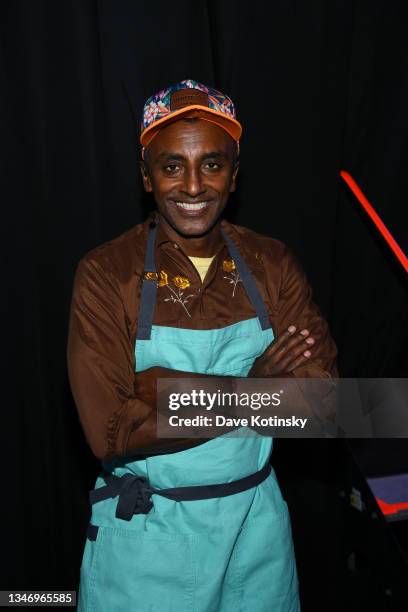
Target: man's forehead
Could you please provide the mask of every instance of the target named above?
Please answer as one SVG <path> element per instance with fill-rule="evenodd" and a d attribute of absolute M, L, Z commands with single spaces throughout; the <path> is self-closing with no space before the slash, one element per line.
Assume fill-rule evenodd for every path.
<path fill-rule="evenodd" d="M 192 139 L 216 141 L 216 142 L 232 140 L 232 138 L 219 126 L 207 120 L 199 118 L 182 118 L 166 126 L 160 130 L 155 139 L 157 141 L 170 138 L 173 139 Z"/>
<path fill-rule="evenodd" d="M 177 151 L 177 147 L 173 150 L 163 150 L 157 152 L 157 160 L 166 159 L 183 160 L 187 158 L 185 152 Z M 196 156 L 203 159 L 210 158 L 224 158 L 228 156 L 227 150 L 210 150 L 200 150 L 196 152 Z"/>
<path fill-rule="evenodd" d="M 230 136 L 223 130 L 217 126 L 205 121 L 198 120 L 192 123 L 181 120 L 167 126 L 157 135 L 148 148 L 154 153 L 155 157 L 160 157 L 176 156 L 183 157 L 192 155 L 201 157 L 210 156 L 227 156 L 234 142 Z"/>

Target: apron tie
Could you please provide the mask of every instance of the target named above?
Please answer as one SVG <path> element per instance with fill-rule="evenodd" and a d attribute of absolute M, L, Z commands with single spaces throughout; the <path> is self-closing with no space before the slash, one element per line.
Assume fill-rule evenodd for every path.
<path fill-rule="evenodd" d="M 125 481 L 122 485 L 119 492 L 119 498 L 115 514 L 117 518 L 120 518 L 124 520 L 131 520 L 133 514 L 147 514 L 153 506 L 153 503 L 150 498 L 153 491 L 147 479 L 141 476 L 133 476 L 126 473 L 122 479 Z"/>
<path fill-rule="evenodd" d="M 272 467 L 268 460 L 263 467 L 258 471 L 240 479 L 226 483 L 159 489 L 152 488 L 148 480 L 144 477 L 127 473 L 120 477 L 106 472 L 102 475 L 107 485 L 90 491 L 89 496 L 91 505 L 109 498 L 119 497 L 115 513 L 116 517 L 128 521 L 132 519 L 133 514 L 147 514 L 153 506 L 151 499 L 151 494 L 157 494 L 175 501 L 186 501 L 201 500 L 219 497 L 223 497 L 239 493 L 257 486 L 267 478 L 271 472 Z"/>
<path fill-rule="evenodd" d="M 91 505 L 104 499 L 118 497 L 118 501 L 115 516 L 123 520 L 131 521 L 133 514 L 147 514 L 154 505 L 150 498 L 152 494 L 155 490 L 151 487 L 149 482 L 145 477 L 138 475 L 125 474 L 121 477 L 116 477 L 110 474 L 104 474 L 104 479 L 107 485 L 100 487 L 89 492 L 89 497 Z"/>

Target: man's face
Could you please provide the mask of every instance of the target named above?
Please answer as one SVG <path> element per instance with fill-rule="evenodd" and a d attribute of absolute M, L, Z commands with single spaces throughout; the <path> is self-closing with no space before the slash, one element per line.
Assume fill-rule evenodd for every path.
<path fill-rule="evenodd" d="M 226 205 L 230 192 L 235 191 L 235 182 L 239 164 L 236 160 L 236 145 L 232 138 L 221 128 L 204 120 L 190 122 L 179 120 L 163 128 L 153 139 L 146 152 L 146 164 L 141 163 L 142 177 L 146 191 L 153 193 L 160 214 L 176 232 L 186 237 L 201 236 L 209 232 L 218 220 Z"/>

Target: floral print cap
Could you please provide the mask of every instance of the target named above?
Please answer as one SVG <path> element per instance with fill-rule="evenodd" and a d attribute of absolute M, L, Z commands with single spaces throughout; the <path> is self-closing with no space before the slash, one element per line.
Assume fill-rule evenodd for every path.
<path fill-rule="evenodd" d="M 218 125 L 226 131 L 238 144 L 242 133 L 242 125 L 237 121 L 235 107 L 232 101 L 228 96 L 217 90 L 191 79 L 187 79 L 162 90 L 152 96 L 145 102 L 141 124 L 141 132 L 140 141 L 144 150 L 159 131 L 165 125 L 182 117 L 199 117 Z"/>

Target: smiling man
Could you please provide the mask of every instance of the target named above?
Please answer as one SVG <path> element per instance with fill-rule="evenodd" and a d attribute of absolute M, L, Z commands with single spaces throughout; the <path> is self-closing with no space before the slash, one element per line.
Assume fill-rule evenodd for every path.
<path fill-rule="evenodd" d="M 81 423 L 92 452 L 102 461 L 103 469 L 90 496 L 92 511 L 82 563 L 78 610 L 123 611 L 208 611 L 295 612 L 299 610 L 298 583 L 288 510 L 269 460 L 272 450 L 272 437 L 223 435 L 213 439 L 158 439 L 156 432 L 156 378 L 223 376 L 226 382 L 234 377 L 330 377 L 336 374 L 336 349 L 326 323 L 312 300 L 310 287 L 298 262 L 283 243 L 221 219 L 230 194 L 235 189 L 239 163 L 239 141 L 242 130 L 231 99 L 220 92 L 190 79 L 160 91 L 145 103 L 141 134 L 141 170 L 145 190 L 152 193 L 158 208 L 145 222 L 89 252 L 80 260 L 75 278 L 70 321 L 68 349 L 69 376 Z"/>
<path fill-rule="evenodd" d="M 213 253 L 221 242 L 220 231 L 211 231 L 219 220 L 228 200 L 229 193 L 235 189 L 235 180 L 238 172 L 237 145 L 227 133 L 214 123 L 193 118 L 180 120 L 162 129 L 160 133 L 152 142 L 146 151 L 142 171 L 144 184 L 147 191 L 153 192 L 163 226 L 171 237 L 180 241 L 190 254 L 200 257 L 205 257 Z"/>

